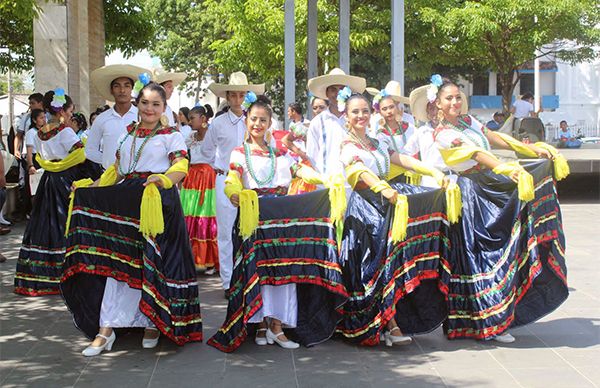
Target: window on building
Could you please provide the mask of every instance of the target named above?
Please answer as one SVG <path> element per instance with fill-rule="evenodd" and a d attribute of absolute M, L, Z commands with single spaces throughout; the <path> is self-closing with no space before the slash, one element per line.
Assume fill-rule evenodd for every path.
<path fill-rule="evenodd" d="M 473 78 L 473 95 L 488 95 L 489 93 L 489 75 L 490 74 L 486 73 L 484 74 L 474 75 Z"/>
<path fill-rule="evenodd" d="M 520 80 L 520 95 L 522 95 L 527 92 L 529 92 L 533 93 L 534 91 L 535 86 L 534 81 L 534 74 L 532 73 L 524 73 L 526 74 L 522 74 L 522 78 Z"/>

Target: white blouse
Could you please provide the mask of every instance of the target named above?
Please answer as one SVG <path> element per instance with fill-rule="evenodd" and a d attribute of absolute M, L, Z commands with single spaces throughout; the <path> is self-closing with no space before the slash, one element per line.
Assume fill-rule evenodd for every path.
<path fill-rule="evenodd" d="M 180 132 L 175 127 L 161 128 L 154 136 L 148 137 L 152 130 L 138 128 L 136 137 L 132 126 L 129 126 L 127 134 L 121 136 L 118 142 L 117 153 L 117 157 L 119 164 L 119 174 L 128 174 L 134 172 L 164 173 L 170 168 L 172 160 L 179 157 L 185 157 L 187 154 L 185 142 Z M 136 155 L 140 152 L 137 163 L 132 155 Z"/>
<path fill-rule="evenodd" d="M 380 126 L 377 133 L 377 139 L 381 142 L 385 142 L 389 149 L 401 153 L 408 154 L 414 157 L 414 153 L 406 152 L 406 148 L 405 148 L 409 138 L 415 133 L 415 125 L 402 121 L 399 128 L 392 130 L 384 124 Z"/>
<path fill-rule="evenodd" d="M 448 123 L 441 123 L 435 131 L 435 142 L 438 147 L 446 149 L 462 146 L 472 146 L 484 149 L 490 151 L 491 147 L 486 135 L 488 131 L 486 127 L 470 115 L 465 115 L 459 118 L 459 127 Z M 469 160 L 453 166 L 448 166 L 453 170 L 460 172 L 465 171 L 474 167 L 479 163 L 473 160 Z"/>
<path fill-rule="evenodd" d="M 357 162 L 361 162 L 375 174 L 379 176 L 382 180 L 386 178 L 390 169 L 390 151 L 386 143 L 372 139 L 372 144 L 367 150 L 363 145 L 351 140 L 346 140 L 342 142 L 340 159 L 345 167 Z"/>
<path fill-rule="evenodd" d="M 185 140 L 186 145 L 189 151 L 190 157 L 190 164 L 199 164 L 201 163 L 210 164 L 210 162 L 202 153 L 202 147 L 204 143 L 204 139 L 202 140 L 196 140 L 195 136 L 197 131 L 192 131 Z"/>
<path fill-rule="evenodd" d="M 28 147 L 32 147 L 32 153 L 35 154 L 36 152 L 35 144 L 35 140 L 37 136 L 38 129 L 36 128 L 31 128 L 26 132 L 25 139 L 25 146 Z"/>
<path fill-rule="evenodd" d="M 34 139 L 34 147 L 35 149 L 42 159 L 50 161 L 55 160 L 61 160 L 68 156 L 74 146 L 83 147 L 81 141 L 72 128 L 65 126 L 60 126 L 47 133 L 37 132 L 37 135 Z"/>
<path fill-rule="evenodd" d="M 250 161 L 246 160 L 244 146 L 233 149 L 231 154 L 230 165 L 230 169 L 238 171 L 241 175 L 244 188 L 249 189 L 260 189 L 282 187 L 288 187 L 292 179 L 292 168 L 297 164 L 287 151 L 273 149 L 274 155 L 274 166 L 269 153 L 261 150 L 249 150 L 250 156 Z M 260 185 L 254 178 L 256 178 L 260 181 L 267 179 L 275 168 L 272 179 Z M 253 177 L 249 167 L 252 167 Z"/>

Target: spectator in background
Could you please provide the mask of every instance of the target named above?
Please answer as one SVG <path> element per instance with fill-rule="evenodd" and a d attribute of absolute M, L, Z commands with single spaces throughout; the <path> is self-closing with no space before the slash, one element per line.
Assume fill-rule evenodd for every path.
<path fill-rule="evenodd" d="M 98 115 L 99 115 L 105 111 L 109 110 L 110 108 L 110 106 L 109 105 L 105 105 L 101 107 L 98 107 L 95 111 L 90 114 L 89 121 L 89 126 L 91 126 Z"/>
<path fill-rule="evenodd" d="M 493 119 L 489 121 L 486 123 L 486 127 L 491 130 L 496 131 L 500 129 L 504 123 L 505 122 L 505 118 L 503 113 L 501 112 L 495 112 L 493 116 Z"/>
<path fill-rule="evenodd" d="M 190 119 L 189 118 L 190 109 L 186 107 L 181 107 L 179 110 L 178 114 L 178 118 L 180 126 L 179 129 L 185 140 L 186 139 L 191 135 L 192 129 L 189 123 Z"/>
<path fill-rule="evenodd" d="M 561 131 L 559 133 L 557 148 L 580 148 L 582 143 L 581 141 L 574 136 L 568 126 L 567 121 L 563 120 L 559 123 Z"/>
<path fill-rule="evenodd" d="M 0 154 L 0 208 L 1 210 L 6 199 L 6 183 L 4 163 L 4 157 Z M 9 228 L 4 226 L 0 226 L 0 235 L 4 235 L 10 232 L 12 230 Z M 6 257 L 0 254 L 0 263 L 4 262 L 6 261 Z"/>
<path fill-rule="evenodd" d="M 308 160 L 306 153 L 306 136 L 310 121 L 303 117 L 303 110 L 301 105 L 297 103 L 293 103 L 288 106 L 287 114 L 290 120 L 289 131 L 282 139 L 282 143 L 292 152 L 303 160 Z"/>
<path fill-rule="evenodd" d="M 84 114 L 80 112 L 74 112 L 71 121 L 71 126 L 77 135 L 82 141 L 87 139 L 87 130 L 88 126 L 87 121 Z"/>
<path fill-rule="evenodd" d="M 317 116 L 320 113 L 327 109 L 329 105 L 329 101 L 317 97 L 313 97 L 311 101 L 311 108 L 313 113 L 313 117 Z"/>
<path fill-rule="evenodd" d="M 521 99 L 514 102 L 510 112 L 514 115 L 515 119 L 516 118 L 537 117 L 538 112 L 536 112 L 533 104 L 534 100 L 533 93 L 527 92 L 522 95 Z"/>
<path fill-rule="evenodd" d="M 16 132 L 14 140 L 14 154 L 17 159 L 21 159 L 21 156 L 25 153 L 24 140 L 25 134 L 29 128 L 31 124 L 31 112 L 35 109 L 43 109 L 43 100 L 44 96 L 40 93 L 34 93 L 29 96 L 29 108 L 28 112 L 24 114 L 15 120 L 15 126 Z"/>

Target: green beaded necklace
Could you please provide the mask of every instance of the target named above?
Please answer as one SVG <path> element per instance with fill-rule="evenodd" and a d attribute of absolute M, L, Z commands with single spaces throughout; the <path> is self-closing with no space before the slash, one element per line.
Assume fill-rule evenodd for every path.
<path fill-rule="evenodd" d="M 137 122 L 133 131 L 134 135 L 132 137 L 132 143 L 130 151 L 131 158 L 130 158 L 128 167 L 127 171 L 123 171 L 121 163 L 118 164 L 119 175 L 124 176 L 128 175 L 135 171 L 138 163 L 141 156 L 141 153 L 146 144 L 156 133 L 161 127 L 160 121 L 153 130 L 150 135 L 145 138 L 137 152 L 135 152 L 135 148 L 137 137 L 137 132 L 139 125 Z M 132 133 L 128 133 L 119 144 L 118 149 L 119 156 L 121 153 L 121 149 L 122 145 L 129 135 L 130 137 Z"/>
<path fill-rule="evenodd" d="M 250 147 L 247 143 L 243 143 L 244 148 L 245 160 L 247 165 L 249 174 L 256 183 L 259 188 L 264 187 L 273 180 L 275 174 L 276 166 L 276 159 L 274 151 L 272 147 L 268 146 L 269 152 L 270 166 L 270 170 L 268 175 L 265 180 L 260 180 L 257 176 L 252 164 L 251 152 Z"/>
<path fill-rule="evenodd" d="M 391 140 L 392 140 L 392 144 L 395 151 L 399 153 L 401 152 L 396 142 L 395 137 L 391 128 L 386 122 L 385 127 L 388 131 L 389 131 Z M 402 123 L 400 123 L 398 130 L 401 131 L 403 145 L 406 145 L 407 141 L 405 132 L 402 129 Z"/>
<path fill-rule="evenodd" d="M 469 125 L 461 119 L 459 119 L 459 127 L 453 124 L 447 120 L 444 120 L 443 124 L 452 128 L 460 132 L 466 136 L 470 140 L 478 146 L 486 150 L 490 150 L 489 142 L 486 137 L 477 131 L 471 131 L 471 126 Z M 475 138 L 468 133 L 473 132 L 479 136 Z"/>
<path fill-rule="evenodd" d="M 378 172 L 378 176 L 383 179 L 387 176 L 389 171 L 390 163 L 389 157 L 386 152 L 382 151 L 378 143 L 376 151 L 383 156 L 384 166 L 382 167 L 376 155 L 372 151 L 370 146 L 374 146 L 371 138 L 367 136 L 368 142 L 369 140 L 369 145 L 367 145 L 357 136 L 354 133 L 350 132 L 350 134 L 362 148 L 369 152 L 375 161 Z"/>

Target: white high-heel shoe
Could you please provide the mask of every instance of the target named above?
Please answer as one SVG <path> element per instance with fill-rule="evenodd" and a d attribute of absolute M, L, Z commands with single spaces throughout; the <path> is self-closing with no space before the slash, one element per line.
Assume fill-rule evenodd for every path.
<path fill-rule="evenodd" d="M 268 330 L 265 328 L 258 328 L 257 330 L 257 334 L 255 337 L 255 343 L 260 346 L 263 346 L 268 344 L 268 342 L 266 336 L 264 337 L 259 337 L 258 334 L 260 332 L 265 332 Z"/>
<path fill-rule="evenodd" d="M 142 347 L 145 349 L 151 349 L 156 347 L 159 341 L 160 336 L 160 332 L 156 329 L 147 329 L 144 331 L 157 331 L 159 335 L 155 338 L 145 338 L 145 335 L 142 341 Z"/>
<path fill-rule="evenodd" d="M 100 346 L 89 346 L 82 351 L 82 355 L 89 357 L 98 355 L 105 350 L 110 351 L 112 348 L 112 346 L 116 339 L 116 336 L 113 330 L 110 336 L 106 336 L 101 334 L 97 334 L 96 337 L 100 337 L 105 339 L 105 343 Z"/>
<path fill-rule="evenodd" d="M 384 337 L 386 346 L 390 347 L 396 345 L 406 345 L 411 343 L 412 342 L 412 338 L 411 337 L 402 335 L 398 336 L 392 335 L 391 332 L 392 331 L 398 327 L 394 327 L 392 330 L 385 332 Z"/>
<path fill-rule="evenodd" d="M 280 346 L 286 349 L 295 349 L 299 348 L 299 344 L 290 340 L 288 340 L 284 341 L 279 339 L 278 337 L 283 334 L 283 331 L 279 333 L 276 334 L 272 332 L 269 327 L 266 332 L 266 339 L 268 344 L 271 344 L 276 343 Z"/>
<path fill-rule="evenodd" d="M 490 339 L 501 343 L 511 343 L 515 342 L 515 337 L 508 333 L 504 333 L 504 334 L 494 336 Z"/>

